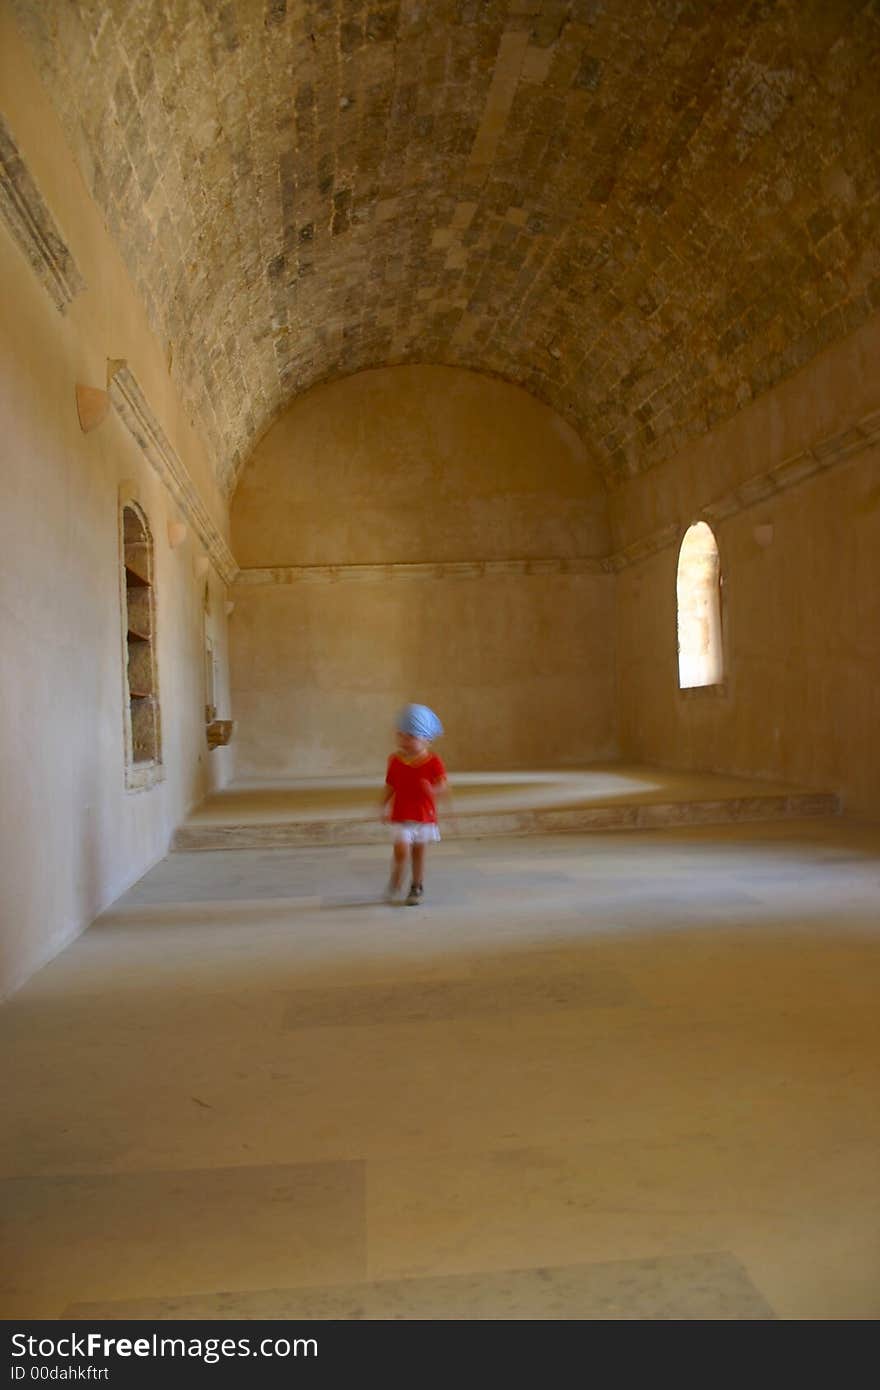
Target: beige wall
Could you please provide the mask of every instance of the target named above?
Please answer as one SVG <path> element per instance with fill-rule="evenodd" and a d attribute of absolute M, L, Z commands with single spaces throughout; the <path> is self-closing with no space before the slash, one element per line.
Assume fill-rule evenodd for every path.
<path fill-rule="evenodd" d="M 233 697 L 237 722 L 236 773 L 243 776 L 310 775 L 381 772 L 392 743 L 392 718 L 401 704 L 413 699 L 435 707 L 448 731 L 439 750 L 452 768 L 464 770 L 576 765 L 613 756 L 613 579 L 609 576 L 553 575 L 425 580 L 394 579 L 307 583 L 238 590 L 231 626 Z"/>
<path fill-rule="evenodd" d="M 869 447 L 802 483 L 735 514 L 715 525 L 724 580 L 725 694 L 679 692 L 677 678 L 675 588 L 677 547 L 669 547 L 618 575 L 618 695 L 622 755 L 667 765 L 775 777 L 842 792 L 847 810 L 876 817 L 880 809 L 880 449 Z M 677 521 L 681 535 L 704 507 L 736 485 L 861 420 L 880 405 L 880 320 L 876 320 L 671 464 L 629 484 L 611 500 L 619 543 L 628 543 L 658 527 Z M 771 544 L 759 545 L 754 528 L 772 524 Z"/>
<path fill-rule="evenodd" d="M 209 754 L 204 737 L 202 635 L 203 578 L 195 578 L 193 538 L 172 552 L 165 524 L 179 515 L 165 489 L 114 412 L 90 435 L 80 432 L 74 397 L 75 383 L 104 387 L 108 358 L 127 357 L 164 428 L 220 524 L 224 505 L 210 481 L 209 464 L 169 381 L 162 352 L 81 181 L 5 10 L 0 10 L 0 76 L 5 115 L 33 176 L 76 258 L 88 286 L 61 315 L 0 220 L 0 422 L 3 428 L 0 479 L 0 748 L 0 882 L 2 886 L 0 993 L 8 992 L 65 944 L 166 850 L 173 829 L 206 788 L 223 780 L 229 750 Z M 155 537 L 158 603 L 157 638 L 166 777 L 150 791 L 126 793 L 123 751 L 123 666 L 119 576 L 118 494 L 123 480 L 133 481 Z M 222 667 L 226 643 L 225 586 L 210 574 Z"/>
<path fill-rule="evenodd" d="M 266 586 L 239 582 L 230 630 L 238 776 L 381 772 L 397 706 L 413 698 L 436 707 L 449 731 L 442 748 L 452 767 L 472 769 L 577 764 L 614 755 L 613 578 L 600 572 L 529 574 L 514 566 L 487 575 L 476 570 L 416 578 L 395 569 L 333 579 L 312 570 Z M 604 554 L 608 547 L 605 498 L 576 437 L 554 413 L 516 387 L 466 371 L 422 366 L 371 371 L 315 390 L 294 404 L 257 448 L 232 504 L 233 543 L 240 563 L 251 567 L 521 560 L 541 557 L 567 560 Z"/>

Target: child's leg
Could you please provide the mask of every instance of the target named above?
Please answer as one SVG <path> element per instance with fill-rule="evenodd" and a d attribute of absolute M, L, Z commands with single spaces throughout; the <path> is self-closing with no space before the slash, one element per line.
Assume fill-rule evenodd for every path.
<path fill-rule="evenodd" d="M 393 848 L 393 856 L 390 883 L 390 887 L 393 892 L 399 892 L 402 883 L 406 865 L 408 847 L 405 841 L 395 841 Z"/>
<path fill-rule="evenodd" d="M 423 887 L 423 879 L 426 845 L 422 843 L 414 843 L 412 846 L 412 884 L 417 887 Z"/>

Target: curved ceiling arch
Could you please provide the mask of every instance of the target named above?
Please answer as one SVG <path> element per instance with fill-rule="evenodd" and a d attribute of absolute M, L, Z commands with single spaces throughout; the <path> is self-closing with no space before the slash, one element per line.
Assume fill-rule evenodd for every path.
<path fill-rule="evenodd" d="M 557 566 L 561 560 L 577 563 L 606 556 L 610 549 L 608 498 L 597 469 L 590 468 L 580 436 L 558 413 L 520 386 L 474 370 L 447 365 L 407 363 L 365 370 L 324 382 L 297 396 L 264 436 L 242 470 L 230 507 L 231 543 L 242 570 L 320 565 L 494 561 Z"/>
<path fill-rule="evenodd" d="M 354 378 L 401 368 L 447 369 L 471 378 L 514 388 L 523 393 L 537 406 L 546 408 L 557 422 L 559 428 L 570 432 L 577 445 L 583 467 L 604 481 L 601 456 L 588 437 L 584 438 L 575 421 L 561 413 L 545 395 L 541 395 L 532 385 L 507 373 L 480 366 L 425 358 L 414 354 L 402 360 L 369 361 L 350 370 L 335 367 L 280 403 L 276 411 L 266 419 L 260 431 L 254 438 L 247 453 L 242 457 L 229 497 L 234 497 L 236 488 L 248 464 L 264 439 L 292 407 L 312 393 L 332 385 L 341 385 Z"/>
<path fill-rule="evenodd" d="M 12 0 L 88 182 L 173 361 L 174 378 L 202 425 L 227 492 L 257 439 L 295 396 L 320 381 L 381 365 L 426 361 L 473 368 L 520 384 L 573 422 L 610 485 L 671 455 L 864 321 L 880 304 L 880 111 L 876 92 L 880 10 L 864 0 L 623 0 L 234 0 Z"/>

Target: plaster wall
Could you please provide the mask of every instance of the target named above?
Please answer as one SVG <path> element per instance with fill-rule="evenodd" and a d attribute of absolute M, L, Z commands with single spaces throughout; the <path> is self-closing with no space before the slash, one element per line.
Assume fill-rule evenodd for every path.
<path fill-rule="evenodd" d="M 396 707 L 412 698 L 436 706 L 448 731 L 442 748 L 452 768 L 492 768 L 576 765 L 614 755 L 613 577 L 564 564 L 605 554 L 609 546 L 604 493 L 574 432 L 553 412 L 510 384 L 456 369 L 422 366 L 375 370 L 315 390 L 294 404 L 261 443 L 247 467 L 232 506 L 233 546 L 243 567 L 307 567 L 260 586 L 240 576 L 230 628 L 233 697 L 237 722 L 236 774 L 242 776 L 382 773 Z M 498 562 L 542 558 L 560 561 L 557 573 L 536 573 Z M 413 578 L 395 565 L 437 562 L 437 574 Z M 356 577 L 333 575 L 321 566 L 374 565 Z M 463 575 L 442 567 L 464 561 Z M 499 572 L 484 572 L 484 561 L 493 561 Z"/>
<path fill-rule="evenodd" d="M 872 817 L 880 812 L 880 472 L 880 449 L 869 446 L 827 470 L 718 522 L 714 527 L 723 570 L 724 690 L 678 691 L 675 588 L 678 546 L 669 546 L 618 574 L 618 699 L 622 756 L 668 766 L 778 778 L 841 792 L 846 810 Z M 735 486 L 866 417 L 880 405 L 875 365 L 880 358 L 880 321 L 874 321 L 670 464 L 630 483 L 611 499 L 619 545 L 675 521 L 683 532 L 705 506 Z"/>
<path fill-rule="evenodd" d="M 236 773 L 245 776 L 384 773 L 384 760 L 392 745 L 392 717 L 403 703 L 415 699 L 437 709 L 447 730 L 440 751 L 453 769 L 575 766 L 613 756 L 613 577 L 553 575 L 416 581 L 401 579 L 278 586 L 238 593 L 231 625 L 233 697 L 237 723 Z"/>
<path fill-rule="evenodd" d="M 227 705 L 225 587 L 214 574 L 196 577 L 193 532 L 179 549 L 169 548 L 166 522 L 180 518 L 172 499 L 113 409 L 94 433 L 81 433 L 75 402 L 75 384 L 105 386 L 108 358 L 126 358 L 219 525 L 225 507 L 212 482 L 207 458 L 169 379 L 165 358 L 84 186 L 4 7 L 0 12 L 0 76 L 6 121 L 88 285 L 61 316 L 6 227 L 0 221 L 0 414 L 3 454 L 0 485 L 0 880 L 3 884 L 0 941 L 0 993 L 7 993 L 60 949 L 167 850 L 171 832 L 193 804 L 228 776 L 229 750 L 208 751 L 204 731 L 203 595 L 206 581 L 211 585 L 223 704 Z M 132 487 L 148 517 L 155 543 L 158 666 L 165 778 L 149 791 L 125 792 L 123 634 L 120 598 L 119 492 Z"/>

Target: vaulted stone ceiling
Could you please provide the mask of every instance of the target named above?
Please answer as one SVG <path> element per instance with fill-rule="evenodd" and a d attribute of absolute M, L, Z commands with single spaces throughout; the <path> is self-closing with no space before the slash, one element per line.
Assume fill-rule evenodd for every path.
<path fill-rule="evenodd" d="M 511 378 L 564 413 L 577 428 L 609 485 L 662 460 L 857 326 L 880 304 L 880 0 L 269 0 L 13 0 L 85 175 L 168 347 L 171 369 L 208 439 L 223 486 L 230 488 L 258 437 L 291 399 L 314 383 L 371 366 L 414 361 L 459 364 Z"/>

